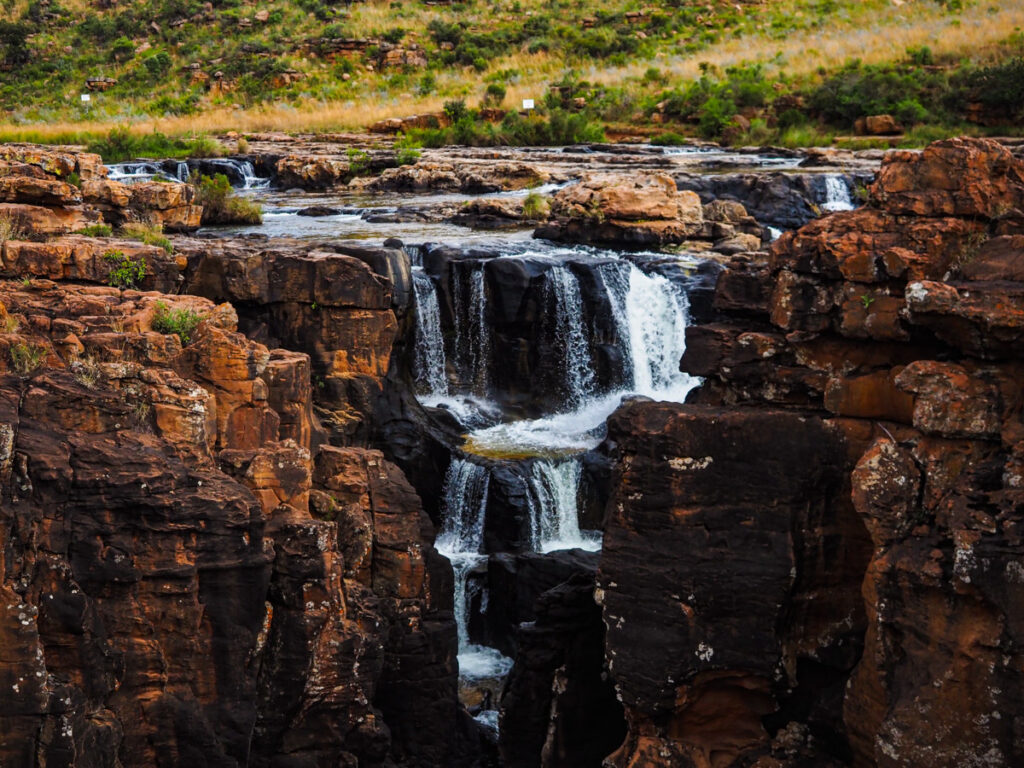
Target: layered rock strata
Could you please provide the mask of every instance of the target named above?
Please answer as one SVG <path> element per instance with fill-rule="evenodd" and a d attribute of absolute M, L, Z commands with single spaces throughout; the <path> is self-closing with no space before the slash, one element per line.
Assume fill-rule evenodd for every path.
<path fill-rule="evenodd" d="M 631 403 L 611 420 L 610 431 L 619 459 L 598 581 L 607 631 L 606 656 L 625 708 L 630 734 L 608 762 L 614 766 L 843 765 L 868 766 L 1014 766 L 1024 761 L 1021 697 L 1022 646 L 1021 509 L 1022 402 L 1021 320 L 1024 303 L 1024 166 L 997 143 L 950 139 L 920 152 L 888 153 L 864 207 L 818 220 L 776 242 L 768 255 L 737 258 L 719 278 L 716 295 L 720 321 L 689 328 L 683 368 L 706 379 L 694 405 Z"/>
<path fill-rule="evenodd" d="M 199 227 L 202 209 L 196 202 L 194 189 L 190 185 L 177 182 L 145 182 L 129 185 L 110 179 L 99 155 L 73 150 L 61 150 L 28 145 L 3 145 L 0 157 L 0 217 L 10 222 L 10 227 L 27 235 L 46 236 L 65 234 L 98 224 L 119 225 L 138 222 L 159 225 L 169 232 L 193 231 Z"/>
<path fill-rule="evenodd" d="M 95 254 L 111 242 L 72 237 L 45 243 L 5 242 L 4 273 L 19 279 L 0 283 L 0 646 L 0 764 L 7 766 L 309 766 L 468 765 L 479 751 L 475 726 L 458 704 L 450 565 L 432 549 L 433 527 L 403 474 L 373 449 L 330 447 L 313 403 L 317 370 L 387 355 L 391 339 L 363 352 L 356 340 L 340 338 L 330 352 L 272 349 L 239 333 L 235 307 L 194 296 L 167 294 L 213 268 L 190 269 L 190 256 L 140 246 L 132 254 L 147 264 L 144 293 L 107 286 L 107 264 Z M 237 304 L 254 324 L 257 305 L 294 304 L 313 315 L 321 301 L 336 323 L 356 327 L 375 311 L 393 325 L 393 301 L 402 280 L 386 277 L 386 259 L 278 254 L 237 274 Z M 220 276 L 240 267 L 225 257 Z M 309 340 L 333 338 L 313 328 Z M 168 328 L 167 315 L 185 323 Z"/>

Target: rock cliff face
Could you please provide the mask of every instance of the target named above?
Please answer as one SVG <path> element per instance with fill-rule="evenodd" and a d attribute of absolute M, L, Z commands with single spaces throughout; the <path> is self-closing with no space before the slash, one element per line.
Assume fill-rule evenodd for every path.
<path fill-rule="evenodd" d="M 106 178 L 107 172 L 99 155 L 74 151 L 62 151 L 30 145 L 5 145 L 0 148 L 0 215 L 26 234 L 40 236 L 66 234 L 99 223 L 118 225 L 128 222 L 146 222 L 160 224 L 168 232 L 192 231 L 199 227 L 202 208 L 194 202 L 195 193 L 190 185 L 174 182 L 163 183 L 151 182 L 128 185 Z"/>
<path fill-rule="evenodd" d="M 689 330 L 683 368 L 706 379 L 693 405 L 632 403 L 613 416 L 609 433 L 620 454 L 598 580 L 607 631 L 606 657 L 627 713 L 629 736 L 609 761 L 614 766 L 844 765 L 867 766 L 1014 766 L 1024 761 L 1024 716 L 1020 695 L 1024 650 L 1021 516 L 1024 379 L 1020 360 L 1024 275 L 1024 166 L 993 141 L 949 140 L 923 151 L 887 154 L 866 207 L 820 219 L 776 242 L 767 258 L 737 257 L 719 279 L 715 298 L 721 319 Z"/>
<path fill-rule="evenodd" d="M 0 764 L 14 768 L 42 766 L 404 766 L 470 765 L 479 753 L 476 729 L 457 701 L 456 633 L 451 604 L 452 568 L 432 547 L 434 532 L 418 497 L 398 468 L 367 447 L 336 413 L 363 422 L 353 391 L 371 402 L 384 374 L 404 285 L 401 260 L 386 251 L 347 254 L 281 246 L 274 252 L 183 245 L 174 256 L 149 246 L 73 236 L 38 242 L 6 240 L 0 255 L 0 479 Z M 108 287 L 110 264 L 101 255 L 113 245 L 147 266 L 141 292 Z M 178 335 L 157 319 L 170 311 L 197 321 Z M 292 347 L 270 349 L 256 338 Z M 50 197 L 48 212 L 66 202 Z"/>

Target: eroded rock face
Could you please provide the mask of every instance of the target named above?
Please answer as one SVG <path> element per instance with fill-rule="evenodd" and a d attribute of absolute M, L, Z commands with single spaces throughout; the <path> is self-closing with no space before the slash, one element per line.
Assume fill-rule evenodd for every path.
<path fill-rule="evenodd" d="M 282 240 L 267 247 L 231 241 L 180 240 L 176 247 L 187 263 L 184 279 L 185 290 L 220 301 L 229 301 L 240 308 L 240 325 L 247 334 L 269 344 L 303 352 L 310 356 L 315 395 L 326 425 L 340 443 L 366 442 L 369 426 L 367 420 L 380 393 L 397 329 L 396 312 L 403 312 L 409 297 L 410 275 L 408 257 L 399 249 L 351 247 L 341 244 L 331 247 Z"/>
<path fill-rule="evenodd" d="M 549 223 L 537 230 L 534 236 L 563 241 L 637 247 L 678 243 L 698 233 L 703 222 L 703 211 L 698 196 L 691 192 L 679 192 L 670 176 L 659 173 L 643 173 L 630 176 L 609 174 L 587 176 L 578 183 L 561 190 L 552 197 Z"/>
<path fill-rule="evenodd" d="M 68 234 L 92 225 L 104 223 L 117 226 L 131 221 L 159 225 L 169 232 L 187 232 L 199 228 L 202 210 L 195 202 L 195 191 L 190 185 L 177 182 L 147 182 L 128 186 L 106 178 L 107 171 L 99 155 L 72 150 L 65 150 L 29 145 L 3 145 L 0 160 L 0 214 L 12 220 L 22 236 L 36 237 Z"/>
<path fill-rule="evenodd" d="M 365 189 L 371 192 L 442 192 L 447 191 L 477 194 L 524 189 L 548 182 L 549 174 L 526 163 L 503 162 L 482 164 L 458 164 L 421 161 L 414 164 L 385 170 L 381 175 L 366 182 Z"/>
<path fill-rule="evenodd" d="M 812 718 L 824 738 L 838 738 L 842 684 L 858 657 L 856 631 L 864 626 L 859 603 L 860 578 L 867 559 L 863 530 L 842 500 L 843 436 L 817 419 L 783 412 L 751 409 L 726 410 L 639 402 L 621 408 L 610 421 L 610 438 L 620 449 L 598 581 L 607 632 L 606 654 L 631 729 L 624 745 L 609 759 L 612 765 L 733 765 L 745 756 L 769 751 L 771 735 L 765 723 L 800 708 L 805 697 L 819 697 Z M 830 587 L 828 601 L 819 600 L 823 580 Z M 673 757 L 645 763 L 658 753 Z"/>
<path fill-rule="evenodd" d="M 238 333 L 235 309 L 199 298 L 34 279 L 0 283 L 0 586 L 4 601 L 0 614 L 0 714 L 4 733 L 0 761 L 4 766 L 242 765 L 464 765 L 470 758 L 474 733 L 457 704 L 450 565 L 429 546 L 434 534 L 417 497 L 398 469 L 373 450 L 322 448 L 322 429 L 311 408 L 310 359 L 304 354 L 268 348 Z M 202 320 L 186 339 L 152 330 L 158 305 L 196 312 Z"/>
<path fill-rule="evenodd" d="M 1020 529 L 1024 384 L 1019 350 L 1024 167 L 999 145 L 985 140 L 950 140 L 918 153 L 889 153 L 865 208 L 820 219 L 776 241 L 767 260 L 751 255 L 733 260 L 719 278 L 715 299 L 720 321 L 688 329 L 683 369 L 706 378 L 692 406 L 631 403 L 610 422 L 621 455 L 601 567 L 608 659 L 626 708 L 630 735 L 612 759 L 618 765 L 803 765 L 912 766 L 1015 765 L 1024 760 L 1020 698 L 1021 643 L 1018 617 L 1024 589 L 1016 564 L 1024 555 Z M 649 665 L 647 659 L 678 659 L 679 668 Z M 652 541 L 666 550 L 652 557 Z"/>

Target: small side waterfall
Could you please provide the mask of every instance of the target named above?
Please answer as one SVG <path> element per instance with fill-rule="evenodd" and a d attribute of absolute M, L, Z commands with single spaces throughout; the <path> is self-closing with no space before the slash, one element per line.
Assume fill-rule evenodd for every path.
<path fill-rule="evenodd" d="M 665 276 L 646 273 L 630 262 L 610 264 L 600 271 L 608 295 L 625 366 L 625 379 L 622 383 L 623 389 L 629 392 L 662 399 L 682 400 L 696 382 L 693 378 L 679 371 L 679 363 L 685 350 L 685 332 L 687 323 L 688 305 L 685 294 Z"/>
<path fill-rule="evenodd" d="M 435 544 L 436 550 L 452 562 L 455 580 L 454 609 L 458 633 L 460 673 L 465 678 L 478 678 L 502 676 L 511 668 L 512 660 L 501 655 L 497 650 L 473 644 L 469 641 L 468 620 L 470 573 L 488 557 L 482 553 L 483 537 L 490 473 L 487 468 L 458 457 L 453 457 L 446 476 L 443 493 L 443 524 Z"/>
<path fill-rule="evenodd" d="M 564 265 L 556 265 L 545 274 L 545 286 L 549 301 L 553 306 L 554 311 L 551 316 L 555 324 L 551 336 L 559 341 L 558 348 L 561 360 L 551 362 L 564 369 L 566 403 L 569 407 L 580 408 L 594 393 L 596 387 L 589 339 L 583 325 L 584 309 L 579 283 L 572 271 Z"/>
<path fill-rule="evenodd" d="M 444 343 L 437 292 L 432 278 L 421 270 L 415 267 L 412 271 L 416 314 L 414 367 L 417 385 L 424 394 L 432 396 L 448 396 L 448 389 Z"/>
<path fill-rule="evenodd" d="M 600 538 L 593 536 L 584 536 L 579 528 L 578 507 L 579 487 L 582 471 L 581 463 L 576 456 L 557 463 L 550 460 L 538 460 L 533 463 L 528 483 L 530 491 L 531 523 L 531 550 L 545 553 L 561 549 L 579 548 L 593 550 L 600 544 Z"/>
<path fill-rule="evenodd" d="M 481 396 L 486 396 L 488 389 L 488 370 L 490 362 L 490 331 L 486 321 L 486 288 L 483 262 L 465 266 L 471 270 L 468 280 L 459 280 L 459 273 L 464 266 L 452 264 L 452 276 L 456 282 L 452 291 L 456 324 L 455 351 L 461 382 L 465 388 Z"/>
<path fill-rule="evenodd" d="M 828 174 L 823 177 L 825 189 L 825 202 L 821 205 L 821 209 L 831 212 L 852 210 L 854 206 L 851 196 L 849 186 L 845 177 L 837 174 Z"/>

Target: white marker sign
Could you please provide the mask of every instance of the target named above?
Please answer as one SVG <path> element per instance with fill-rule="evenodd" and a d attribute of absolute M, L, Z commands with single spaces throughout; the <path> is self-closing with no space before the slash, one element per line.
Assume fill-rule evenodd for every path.
<path fill-rule="evenodd" d="M 533 99 L 524 99 L 522 103 L 524 110 L 531 110 L 535 108 L 535 103 Z"/>
<path fill-rule="evenodd" d="M 81 94 L 80 98 L 82 102 L 87 102 L 91 101 L 91 95 L 89 94 Z"/>

